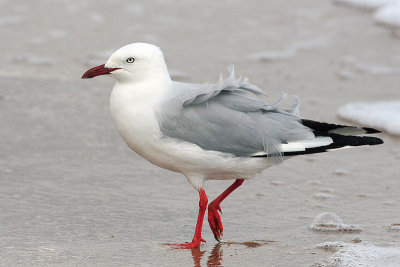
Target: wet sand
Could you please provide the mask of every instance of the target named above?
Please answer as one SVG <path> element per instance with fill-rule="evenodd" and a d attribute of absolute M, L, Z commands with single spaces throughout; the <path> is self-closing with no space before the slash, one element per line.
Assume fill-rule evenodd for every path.
<path fill-rule="evenodd" d="M 325 241 L 370 242 L 387 246 L 400 246 L 400 232 L 390 225 L 400 224 L 400 163 L 400 138 L 382 133 L 385 145 L 337 151 L 332 153 L 297 157 L 269 169 L 244 185 L 222 203 L 225 243 L 217 244 L 205 220 L 203 236 L 208 242 L 193 251 L 170 249 L 165 243 L 189 241 L 192 237 L 197 214 L 198 195 L 182 175 L 164 170 L 152 165 L 129 150 L 118 135 L 110 119 L 108 100 L 114 81 L 105 77 L 90 80 L 80 80 L 82 73 L 90 67 L 103 63 L 112 51 L 125 44 L 141 41 L 155 43 L 163 49 L 169 68 L 179 80 L 195 82 L 215 82 L 229 64 L 235 64 L 237 74 L 250 77 L 251 81 L 264 89 L 272 102 L 283 92 L 300 96 L 302 117 L 344 124 L 336 115 L 337 107 L 349 102 L 399 99 L 400 76 L 392 73 L 377 73 L 372 70 L 375 65 L 400 70 L 400 40 L 395 31 L 374 24 L 368 12 L 336 5 L 328 1 L 201 1 L 160 1 L 133 4 L 129 1 L 44 1 L 0 0 L 1 59 L 0 64 L 0 138 L 0 265 L 9 266 L 302 266 L 326 262 L 334 252 L 316 247 Z M 322 212 L 335 212 L 346 223 L 361 226 L 362 232 L 319 232 L 308 229 L 314 218 Z M 231 183 L 226 181 L 209 181 L 205 188 L 210 200 L 214 198 Z"/>

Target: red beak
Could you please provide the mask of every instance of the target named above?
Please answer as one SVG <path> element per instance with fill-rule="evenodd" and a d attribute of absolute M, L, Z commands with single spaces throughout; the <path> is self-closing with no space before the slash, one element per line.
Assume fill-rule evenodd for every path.
<path fill-rule="evenodd" d="M 92 68 L 88 70 L 82 75 L 82 79 L 86 79 L 96 77 L 96 76 L 109 74 L 113 71 L 120 69 L 121 68 L 107 68 L 106 69 L 105 64 L 103 64 Z"/>

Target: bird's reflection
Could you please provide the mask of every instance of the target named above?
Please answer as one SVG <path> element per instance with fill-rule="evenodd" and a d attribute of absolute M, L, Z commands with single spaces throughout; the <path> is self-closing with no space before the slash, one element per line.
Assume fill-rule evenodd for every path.
<path fill-rule="evenodd" d="M 222 244 L 221 243 L 217 243 L 213 248 L 207 261 L 207 266 L 209 267 L 213 267 L 222 266 L 222 258 L 223 252 L 221 249 Z M 193 248 L 191 251 L 194 262 L 194 266 L 197 267 L 201 267 L 201 260 L 203 256 L 206 251 L 201 251 L 199 246 L 198 248 Z"/>
<path fill-rule="evenodd" d="M 221 261 L 222 263 L 223 250 L 221 250 L 222 243 L 217 243 L 213 248 L 209 257 L 208 256 L 207 266 L 222 266 Z"/>
<path fill-rule="evenodd" d="M 215 267 L 222 266 L 223 258 L 223 253 L 222 246 L 227 245 L 227 246 L 236 245 L 240 245 L 244 246 L 248 248 L 256 248 L 265 245 L 272 244 L 277 241 L 269 240 L 256 240 L 252 241 L 245 241 L 241 242 L 227 241 L 222 242 L 215 245 L 211 251 L 208 257 L 207 262 L 207 267 Z M 201 267 L 201 261 L 206 251 L 204 250 L 200 250 L 200 247 L 191 249 L 192 256 L 194 261 L 194 267 Z"/>
<path fill-rule="evenodd" d="M 197 248 L 192 248 L 191 251 L 194 263 L 194 267 L 201 267 L 201 259 L 203 255 L 205 252 L 206 251 L 202 251 L 201 252 L 200 247 L 195 247 Z"/>

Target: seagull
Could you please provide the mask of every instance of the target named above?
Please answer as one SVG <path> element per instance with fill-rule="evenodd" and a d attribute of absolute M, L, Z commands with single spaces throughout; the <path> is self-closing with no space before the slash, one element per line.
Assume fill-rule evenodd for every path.
<path fill-rule="evenodd" d="M 132 150 L 150 162 L 162 168 L 183 174 L 199 194 L 199 211 L 194 235 L 191 242 L 174 244 L 167 244 L 175 248 L 195 248 L 205 241 L 201 235 L 204 217 L 208 206 L 208 222 L 216 240 L 220 241 L 223 234 L 223 225 L 221 219 L 221 202 L 246 180 L 251 178 L 265 169 L 297 155 L 320 153 L 348 147 L 383 144 L 382 140 L 376 137 L 360 135 L 379 133 L 376 129 L 334 124 L 305 119 L 299 116 L 299 102 L 297 98 L 295 105 L 287 109 L 280 108 L 286 97 L 285 93 L 275 103 L 267 103 L 264 91 L 244 78 L 235 78 L 233 67 L 229 68 L 230 75 L 226 78 L 220 77 L 216 84 L 201 84 L 177 82 L 171 80 L 163 54 L 160 48 L 154 45 L 145 43 L 134 43 L 122 47 L 112 54 L 105 64 L 90 69 L 83 74 L 83 79 L 106 75 L 116 79 L 110 98 L 110 111 L 115 125 L 121 137 Z M 208 180 L 229 180 L 236 180 L 225 191 L 209 204 L 203 183 Z"/>

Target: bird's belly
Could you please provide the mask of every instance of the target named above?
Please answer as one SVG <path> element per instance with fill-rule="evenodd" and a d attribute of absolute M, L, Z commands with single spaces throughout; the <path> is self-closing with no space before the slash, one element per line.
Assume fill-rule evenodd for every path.
<path fill-rule="evenodd" d="M 175 139 L 164 137 L 160 146 L 160 151 L 158 154 L 160 158 L 157 165 L 175 171 L 180 172 L 187 176 L 194 175 L 199 175 L 207 179 L 219 180 L 230 179 L 237 179 L 238 177 L 249 178 L 260 172 L 264 169 L 276 164 L 278 160 L 273 160 L 265 158 L 254 158 L 236 157 L 232 155 L 216 151 L 205 150 L 194 144 L 186 142 L 180 142 Z"/>

